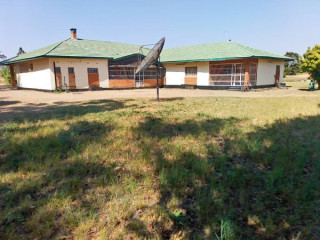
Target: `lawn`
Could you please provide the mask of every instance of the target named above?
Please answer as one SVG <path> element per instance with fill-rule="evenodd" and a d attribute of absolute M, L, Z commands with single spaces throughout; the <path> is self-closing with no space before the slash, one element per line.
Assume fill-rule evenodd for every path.
<path fill-rule="evenodd" d="M 309 89 L 309 85 L 311 80 L 309 78 L 309 74 L 307 73 L 299 73 L 295 75 L 287 75 L 284 79 L 285 82 L 288 87 L 291 87 L 299 89 Z M 317 87 L 317 83 L 315 87 L 316 89 Z"/>
<path fill-rule="evenodd" d="M 320 97 L 246 98 L 208 98 L 166 99 L 159 103 L 152 100 L 107 100 L 91 101 L 80 105 L 56 107 L 47 113 L 40 112 L 10 119 L 0 126 L 0 239 L 320 239 Z"/>

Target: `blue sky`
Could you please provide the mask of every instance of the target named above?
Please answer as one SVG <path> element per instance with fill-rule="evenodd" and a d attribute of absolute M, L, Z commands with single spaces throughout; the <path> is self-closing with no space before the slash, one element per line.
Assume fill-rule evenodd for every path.
<path fill-rule="evenodd" d="M 236 42 L 259 49 L 276 53 L 283 54 L 287 51 L 293 51 L 303 54 L 309 45 L 311 47 L 320 43 L 320 0 L 270 0 L 266 1 L 248 0 L 231 0 L 220 1 L 209 0 L 157 1 L 133 0 L 99 1 L 89 0 L 85 1 L 77 0 L 31 0 L 25 1 L 9 0 L 0 0 L 1 17 L 0 26 L 1 31 L 0 38 L 0 51 L 9 57 L 15 56 L 19 47 L 29 51 L 69 38 L 69 30 L 72 26 L 78 29 L 78 38 L 122 42 L 136 44 L 148 44 L 157 42 L 163 36 L 167 37 L 165 48 L 195 44 L 219 42 L 231 39 Z"/>

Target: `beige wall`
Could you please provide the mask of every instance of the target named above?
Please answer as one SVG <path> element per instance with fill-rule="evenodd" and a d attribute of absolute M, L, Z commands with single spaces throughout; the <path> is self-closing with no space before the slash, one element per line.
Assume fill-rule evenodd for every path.
<path fill-rule="evenodd" d="M 284 62 L 283 60 L 272 60 L 264 59 L 260 59 L 258 60 L 257 79 L 257 85 L 266 85 L 275 84 L 275 78 L 274 78 L 276 71 L 276 66 L 279 65 L 280 65 L 280 82 L 283 82 L 283 78 Z"/>
<path fill-rule="evenodd" d="M 104 59 L 83 59 L 61 58 L 50 58 L 50 65 L 51 77 L 55 78 L 54 77 L 53 64 L 54 61 L 56 66 L 61 68 L 62 81 L 63 87 L 65 83 L 69 87 L 68 67 L 73 67 L 75 75 L 76 83 L 76 89 L 82 89 L 89 88 L 88 81 L 88 77 L 87 68 L 98 68 L 99 76 L 100 87 L 106 88 L 109 86 L 108 75 L 108 60 Z"/>
<path fill-rule="evenodd" d="M 197 67 L 197 85 L 200 86 L 208 86 L 209 84 L 209 62 L 193 62 L 191 63 L 165 63 L 164 66 L 166 69 L 166 85 L 180 85 L 184 84 L 185 72 L 185 67 Z"/>
<path fill-rule="evenodd" d="M 185 71 L 185 67 L 198 67 L 197 80 L 197 86 L 209 86 L 209 62 L 194 62 L 192 63 L 165 63 L 164 65 L 166 69 L 166 85 L 180 85 L 184 84 Z M 283 82 L 284 60 L 278 60 L 258 59 L 257 78 L 257 85 L 270 85 L 275 83 L 274 77 L 277 65 L 280 65 L 280 82 Z"/>
<path fill-rule="evenodd" d="M 14 68 L 16 73 L 17 85 L 18 87 L 25 88 L 30 88 L 48 90 L 54 90 L 55 88 L 54 81 L 52 81 L 50 73 L 49 64 L 49 59 L 45 58 L 41 59 L 39 59 L 15 64 Z M 27 67 L 29 70 L 21 72 L 22 68 L 21 68 L 23 64 L 25 66 L 30 66 L 31 63 L 33 66 L 33 70 L 31 70 L 30 67 Z"/>

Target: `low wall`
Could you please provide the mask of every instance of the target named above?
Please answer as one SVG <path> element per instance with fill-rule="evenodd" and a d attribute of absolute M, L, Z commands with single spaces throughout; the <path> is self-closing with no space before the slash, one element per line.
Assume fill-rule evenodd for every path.
<path fill-rule="evenodd" d="M 157 85 L 157 80 L 155 79 L 145 79 L 144 82 L 144 87 L 156 87 Z M 163 78 L 159 78 L 159 86 L 163 86 L 164 84 L 164 80 Z"/>
<path fill-rule="evenodd" d="M 127 79 L 110 79 L 109 82 L 109 88 L 134 88 L 135 86 L 135 80 Z"/>

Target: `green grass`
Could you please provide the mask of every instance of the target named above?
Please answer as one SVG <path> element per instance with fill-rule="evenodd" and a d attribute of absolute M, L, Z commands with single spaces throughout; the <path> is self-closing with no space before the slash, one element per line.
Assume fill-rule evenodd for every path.
<path fill-rule="evenodd" d="M 290 87 L 298 89 L 309 89 L 309 85 L 311 80 L 309 78 L 309 74 L 307 73 L 299 73 L 295 75 L 287 75 L 284 79 L 284 81 L 288 87 Z M 315 83 L 315 89 L 317 89 L 317 83 Z"/>
<path fill-rule="evenodd" d="M 319 239 L 320 233 L 320 99 L 313 97 L 289 97 L 285 98 L 212 98 L 167 100 L 158 104 L 151 100 L 95 101 L 77 106 L 65 106 L 52 108 L 47 112 L 34 112 L 23 115 L 14 115 L 0 126 L 0 239 L 195 239 Z"/>

